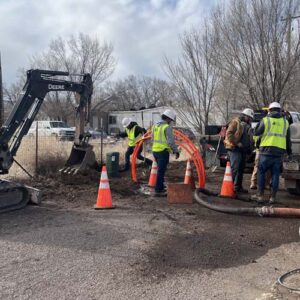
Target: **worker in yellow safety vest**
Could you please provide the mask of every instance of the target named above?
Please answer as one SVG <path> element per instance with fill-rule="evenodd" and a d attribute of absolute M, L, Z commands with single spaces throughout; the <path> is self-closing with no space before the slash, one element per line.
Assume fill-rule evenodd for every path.
<path fill-rule="evenodd" d="M 164 178 L 167 167 L 169 160 L 170 152 L 173 152 L 175 154 L 175 158 L 178 159 L 180 154 L 174 139 L 173 132 L 171 125 L 172 122 L 175 122 L 176 116 L 175 112 L 169 109 L 164 111 L 161 117 L 162 120 L 153 126 L 152 127 L 152 149 L 153 155 L 157 163 L 157 180 L 155 188 L 155 196 L 167 196 L 165 189 L 164 182 Z"/>
<path fill-rule="evenodd" d="M 279 179 L 281 171 L 283 158 L 284 154 L 292 155 L 291 147 L 291 143 L 289 126 L 289 122 L 283 116 L 281 112 L 281 105 L 277 102 L 272 102 L 269 106 L 269 114 L 261 120 L 257 125 L 254 131 L 255 136 L 260 136 L 261 141 L 259 149 L 260 153 L 258 172 L 258 193 L 251 198 L 258 202 L 264 202 L 265 175 L 268 170 L 271 170 L 272 177 L 271 188 L 271 196 L 269 200 L 270 204 L 275 202 L 279 184 Z"/>
<path fill-rule="evenodd" d="M 146 133 L 146 129 L 142 128 L 143 127 L 138 126 L 138 124 L 130 118 L 125 117 L 122 121 L 123 128 L 125 129 L 125 132 L 119 134 L 118 136 L 121 137 L 127 137 L 128 139 L 128 146 L 127 150 L 125 154 L 125 165 L 124 169 L 119 171 L 128 171 L 130 168 L 130 157 L 133 153 L 136 145 L 137 143 L 144 133 Z M 146 164 L 150 166 L 152 165 L 152 160 L 149 159 L 142 156 L 141 153 L 143 149 L 144 148 L 140 147 L 137 157 L 140 160 L 145 161 Z"/>

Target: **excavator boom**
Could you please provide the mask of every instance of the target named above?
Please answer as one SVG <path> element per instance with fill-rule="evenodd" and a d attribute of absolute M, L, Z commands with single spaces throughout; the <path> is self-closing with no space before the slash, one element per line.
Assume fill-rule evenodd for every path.
<path fill-rule="evenodd" d="M 88 137 L 84 132 L 85 124 L 89 121 L 89 117 L 91 98 L 93 91 L 93 86 L 92 79 L 90 74 L 85 74 L 79 75 L 83 78 L 80 82 L 70 81 L 63 78 L 70 75 L 68 72 L 46 70 L 32 69 L 27 72 L 27 79 L 22 92 L 18 100 L 8 118 L 0 129 L 0 174 L 7 174 L 12 164 L 23 137 L 26 135 L 42 104 L 47 93 L 54 91 L 67 91 L 74 92 L 77 103 L 76 112 L 76 125 L 75 139 L 70 156 L 62 172 L 69 174 L 74 174 L 85 169 L 93 166 L 96 162 L 92 146 L 88 144 Z M 26 192 L 26 187 L 12 182 L 0 181 L 0 212 L 14 209 L 22 207 L 27 204 L 30 193 Z"/>

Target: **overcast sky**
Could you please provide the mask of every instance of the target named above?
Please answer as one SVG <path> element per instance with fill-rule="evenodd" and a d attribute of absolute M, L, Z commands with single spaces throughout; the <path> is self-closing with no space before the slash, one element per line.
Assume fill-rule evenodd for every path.
<path fill-rule="evenodd" d="M 118 62 L 114 75 L 109 79 L 116 79 L 123 78 L 130 74 L 152 76 L 163 78 L 165 77 L 162 70 L 161 65 L 163 55 L 176 59 L 180 52 L 178 40 L 179 34 L 193 26 L 197 26 L 208 12 L 217 0 L 54 0 L 0 0 L 1 32 L 0 48 L 2 59 L 3 80 L 7 85 L 15 81 L 18 68 L 28 68 L 28 58 L 46 49 L 51 41 L 59 36 L 67 37 L 71 34 L 84 33 L 112 43 L 114 47 L 114 54 Z"/>

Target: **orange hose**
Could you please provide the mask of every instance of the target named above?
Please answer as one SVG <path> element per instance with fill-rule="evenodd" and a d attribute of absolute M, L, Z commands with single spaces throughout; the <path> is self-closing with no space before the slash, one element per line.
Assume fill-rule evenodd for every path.
<path fill-rule="evenodd" d="M 273 208 L 273 213 L 271 215 L 277 216 L 281 216 L 283 217 L 287 216 L 300 217 L 300 209 L 298 208 Z"/>
<path fill-rule="evenodd" d="M 198 178 L 198 183 L 200 188 L 205 188 L 205 169 L 202 157 L 199 151 L 191 140 L 185 135 L 179 131 L 175 129 L 173 129 L 175 139 L 175 143 L 183 149 L 189 154 L 190 158 L 194 163 L 197 172 Z M 131 170 L 132 179 L 134 182 L 138 182 L 136 170 L 136 160 L 140 147 L 143 145 L 144 141 L 150 139 L 152 135 L 152 131 L 147 131 L 141 140 L 138 142 L 132 155 Z"/>

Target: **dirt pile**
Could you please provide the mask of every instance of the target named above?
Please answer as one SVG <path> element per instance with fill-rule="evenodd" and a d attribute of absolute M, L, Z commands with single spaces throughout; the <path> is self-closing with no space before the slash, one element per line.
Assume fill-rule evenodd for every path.
<path fill-rule="evenodd" d="M 99 185 L 100 173 L 95 171 L 88 172 L 88 174 L 75 176 L 61 175 L 60 173 L 47 176 L 42 176 L 29 180 L 14 180 L 23 183 L 41 190 L 42 192 L 43 202 L 55 203 L 60 206 L 72 206 L 79 207 L 92 206 L 96 200 Z M 119 177 L 109 178 L 110 187 L 115 199 L 138 197 L 146 197 L 147 195 L 141 187 L 146 187 L 147 185 L 150 173 L 150 168 L 143 164 L 137 165 L 138 184 L 134 183 L 132 180 L 130 171 L 119 173 Z M 183 182 L 186 163 L 182 161 L 183 162 L 173 162 L 169 164 L 166 176 L 166 182 Z"/>

